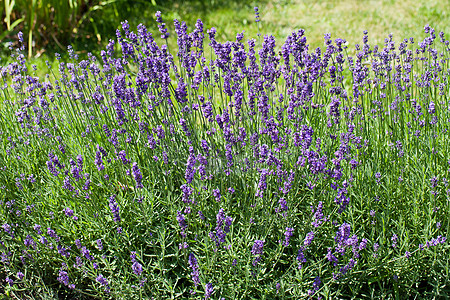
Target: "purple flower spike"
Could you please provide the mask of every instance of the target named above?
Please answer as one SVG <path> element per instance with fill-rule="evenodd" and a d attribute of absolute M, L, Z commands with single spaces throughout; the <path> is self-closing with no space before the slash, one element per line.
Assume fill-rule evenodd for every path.
<path fill-rule="evenodd" d="M 304 245 L 307 246 L 309 246 L 312 242 L 312 241 L 314 238 L 314 232 L 312 231 L 308 233 L 304 241 Z"/>
<path fill-rule="evenodd" d="M 179 211 L 177 211 L 177 216 L 176 218 L 180 227 L 181 227 L 181 233 L 182 237 L 186 237 L 186 235 L 185 230 L 186 230 L 188 226 L 186 222 L 185 215 L 183 214 Z"/>
<path fill-rule="evenodd" d="M 8 284 L 8 285 L 12 287 L 14 285 L 14 281 L 10 278 L 8 277 L 7 276 L 5 280 Z"/>
<path fill-rule="evenodd" d="M 65 270 L 61 269 L 59 271 L 59 275 L 57 279 L 58 281 L 66 286 L 70 285 L 69 284 L 69 278 L 68 274 Z"/>
<path fill-rule="evenodd" d="M 98 171 L 102 171 L 105 168 L 103 164 L 101 153 L 100 151 L 96 151 L 96 154 L 94 162 L 97 167 Z"/>
<path fill-rule="evenodd" d="M 256 21 L 255 19 L 256 22 L 260 22 L 259 8 L 258 7 L 254 7 L 255 17 Z"/>
<path fill-rule="evenodd" d="M 167 39 L 169 36 L 168 30 L 163 22 L 160 11 L 157 11 L 155 15 L 156 17 L 156 22 L 157 20 L 159 30 L 161 34 L 161 38 L 163 39 Z"/>
<path fill-rule="evenodd" d="M 101 251 L 103 250 L 103 244 L 101 239 L 97 239 L 97 241 L 96 241 L 98 249 Z"/>
<path fill-rule="evenodd" d="M 109 284 L 106 278 L 101 274 L 100 274 L 96 277 L 96 281 L 102 285 L 104 288 L 105 286 L 105 291 L 109 291 Z"/>
<path fill-rule="evenodd" d="M 284 234 L 285 236 L 285 242 L 284 240 L 283 244 L 286 248 L 288 246 L 290 242 L 290 238 L 292 237 L 294 230 L 293 228 L 286 227 L 286 230 Z"/>
<path fill-rule="evenodd" d="M 210 298 L 212 295 L 214 291 L 214 287 L 213 287 L 212 283 L 208 283 L 207 285 L 206 283 L 205 290 L 205 298 L 204 298 L 205 300 Z"/>
<path fill-rule="evenodd" d="M 259 262 L 261 260 L 261 256 L 263 253 L 264 241 L 262 240 L 255 240 L 254 244 L 251 251 L 252 255 L 256 256 L 253 262 L 253 266 L 256 266 Z"/>
<path fill-rule="evenodd" d="M 113 218 L 114 222 L 120 222 L 121 219 L 119 213 L 119 207 L 115 199 L 116 197 L 116 195 L 112 195 L 110 198 L 109 202 L 109 206 L 113 214 Z"/>
<path fill-rule="evenodd" d="M 189 265 L 192 270 L 191 275 L 191 277 L 196 287 L 200 284 L 199 273 L 199 269 L 198 262 L 194 255 L 195 254 L 190 253 L 189 256 Z"/>
<path fill-rule="evenodd" d="M 219 202 L 220 202 L 221 198 L 220 190 L 218 189 L 213 189 L 213 194 L 215 198 L 216 201 Z"/>
<path fill-rule="evenodd" d="M 24 273 L 23 273 L 20 271 L 18 271 L 16 276 L 21 280 L 23 280 L 24 276 L 25 276 Z"/>
<path fill-rule="evenodd" d="M 135 274 L 139 276 L 141 275 L 143 271 L 142 266 L 139 262 L 135 261 L 132 265 L 132 269 Z"/>
<path fill-rule="evenodd" d="M 132 165 L 132 170 L 133 176 L 136 182 L 136 187 L 139 188 L 143 188 L 142 181 L 142 177 L 140 169 L 138 167 L 136 162 L 135 161 Z"/>

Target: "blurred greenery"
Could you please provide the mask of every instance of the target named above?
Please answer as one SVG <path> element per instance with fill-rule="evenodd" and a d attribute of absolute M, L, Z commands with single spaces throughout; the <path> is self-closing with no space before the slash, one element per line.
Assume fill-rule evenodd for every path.
<path fill-rule="evenodd" d="M 243 8 L 253 11 L 249 1 L 187 0 L 183 1 L 165 0 L 28 0 L 0 0 L 1 17 L 0 38 L 1 45 L 0 56 L 7 56 L 9 44 L 17 45 L 17 35 L 19 31 L 23 31 L 29 57 L 39 57 L 44 53 L 51 55 L 65 50 L 66 46 L 70 44 L 80 53 L 95 52 L 103 48 L 110 39 L 115 37 L 115 31 L 126 18 L 135 28 L 140 22 L 153 30 L 157 30 L 154 16 L 157 10 L 162 11 L 163 17 L 170 27 L 172 20 L 176 18 L 194 22 L 198 18 L 206 18 L 212 12 L 217 12 L 224 8 L 239 10 Z"/>
<path fill-rule="evenodd" d="M 17 43 L 17 33 L 21 30 L 24 34 L 28 49 L 28 56 L 39 56 L 45 51 L 51 52 L 63 50 L 69 44 L 83 45 L 95 49 L 101 45 L 102 39 L 113 34 L 118 23 L 130 13 L 141 10 L 143 5 L 148 4 L 147 1 L 111 0 L 104 1 L 98 0 L 0 0 L 0 7 L 4 7 L 2 18 L 2 32 L 0 36 L 3 45 L 7 45 L 7 42 Z"/>
<path fill-rule="evenodd" d="M 423 25 L 430 24 L 438 32 L 443 31 L 450 35 L 450 15 L 448 9 L 448 1 L 431 0 L 427 1 L 359 0 L 262 0 L 96 0 L 0 0 L 1 21 L 0 32 L 0 57 L 9 59 L 8 41 L 17 46 L 17 34 L 19 30 L 23 31 L 26 45 L 32 45 L 30 55 L 36 58 L 43 57 L 35 62 L 38 66 L 46 60 L 53 61 L 55 52 L 65 54 L 67 45 L 71 44 L 80 57 L 84 57 L 88 52 L 97 53 L 105 47 L 109 40 L 115 38 L 115 31 L 125 19 L 130 23 L 131 29 L 135 29 L 139 23 L 143 23 L 157 38 L 159 37 L 157 25 L 155 21 L 155 12 L 160 10 L 172 36 L 168 40 L 169 46 L 172 50 L 177 48 L 173 24 L 175 18 L 186 21 L 189 29 L 193 29 L 196 19 L 202 19 L 205 30 L 215 26 L 217 30 L 217 37 L 219 41 L 234 40 L 237 33 L 244 31 L 246 38 L 255 38 L 258 33 L 275 35 L 279 47 L 290 33 L 301 28 L 305 29 L 307 38 L 311 48 L 322 47 L 324 33 L 330 33 L 333 39 L 338 37 L 346 39 L 350 45 L 362 42 L 362 33 L 365 29 L 369 31 L 369 43 L 381 45 L 391 32 L 396 40 L 413 37 L 417 40 L 424 38 Z M 253 6 L 260 6 L 261 21 L 258 25 L 254 18 Z M 32 29 L 32 43 L 28 43 L 28 32 Z M 35 16 L 29 17 L 32 9 Z"/>

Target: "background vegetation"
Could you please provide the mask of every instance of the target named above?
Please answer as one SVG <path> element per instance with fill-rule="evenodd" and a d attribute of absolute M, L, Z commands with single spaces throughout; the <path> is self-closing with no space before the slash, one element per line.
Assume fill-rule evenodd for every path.
<path fill-rule="evenodd" d="M 335 1 L 295 0 L 254 1 L 248 0 L 241 1 L 195 0 L 170 1 L 160 0 L 68 0 L 64 1 L 54 0 L 0 0 L 2 19 L 0 34 L 1 45 L 0 56 L 7 57 L 7 42 L 17 43 L 16 35 L 20 29 L 33 42 L 29 44 L 28 55 L 35 57 L 45 55 L 45 59 L 52 59 L 54 52 L 65 52 L 66 45 L 71 44 L 77 53 L 86 55 L 88 51 L 97 52 L 102 49 L 114 35 L 122 20 L 127 19 L 133 29 L 141 22 L 151 30 L 157 30 L 154 14 L 159 10 L 173 33 L 172 19 L 185 20 L 191 30 L 197 19 L 201 18 L 206 28 L 214 27 L 218 29 L 218 40 L 233 40 L 235 35 L 244 30 L 248 36 L 255 36 L 260 29 L 262 34 L 273 34 L 280 43 L 294 30 L 301 28 L 305 29 L 312 48 L 323 46 L 323 35 L 327 33 L 344 38 L 351 44 L 361 43 L 362 30 L 368 30 L 372 44 L 382 44 L 389 33 L 399 39 L 408 38 L 414 35 L 418 38 L 424 38 L 423 26 L 428 24 L 445 32 L 450 30 L 450 15 L 447 1 L 432 0 L 428 1 L 400 1 L 386 0 L 374 1 L 364 0 L 360 1 L 352 0 Z M 254 19 L 253 6 L 260 6 L 262 23 L 259 29 Z M 174 36 L 168 39 L 170 44 L 176 45 Z"/>

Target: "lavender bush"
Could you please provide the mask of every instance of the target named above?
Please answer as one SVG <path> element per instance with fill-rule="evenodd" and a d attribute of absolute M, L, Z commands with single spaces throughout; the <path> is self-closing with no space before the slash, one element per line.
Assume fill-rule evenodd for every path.
<path fill-rule="evenodd" d="M 70 62 L 60 61 L 59 70 L 49 69 L 46 78 L 36 78 L 34 66 L 29 66 L 20 48 L 11 52 L 15 62 L 0 67 L 2 83 L 0 113 L 0 224 L 1 278 L 5 294 L 24 296 L 57 287 L 59 293 L 89 297 L 126 299 L 169 298 L 219 299 L 387 297 L 406 298 L 419 295 L 447 296 L 449 283 L 449 192 L 450 153 L 448 143 L 450 115 L 449 84 L 450 72 L 449 41 L 426 25 L 427 39 L 417 43 L 412 37 L 396 44 L 390 35 L 383 46 L 371 46 L 365 30 L 362 43 L 350 49 L 345 40 L 325 35 L 325 48 L 309 49 L 304 30 L 294 31 L 279 48 L 273 35 L 248 39 L 240 32 L 234 41 L 219 42 L 215 27 L 205 31 L 199 19 L 190 33 L 186 24 L 175 20 L 178 52 L 171 52 L 167 42 L 160 46 L 142 24 L 133 32 L 126 21 L 98 58 L 91 54 L 82 61 L 69 46 Z M 171 37 L 160 15 L 156 14 L 161 38 L 167 41 Z"/>

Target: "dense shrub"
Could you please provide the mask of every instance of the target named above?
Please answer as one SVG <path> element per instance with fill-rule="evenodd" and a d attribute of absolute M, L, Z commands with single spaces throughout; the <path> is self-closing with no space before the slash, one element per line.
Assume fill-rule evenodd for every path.
<path fill-rule="evenodd" d="M 446 239 L 449 227 L 448 149 L 449 99 L 449 41 L 426 25 L 427 39 L 418 43 L 411 38 L 395 44 L 390 35 L 383 46 L 371 46 L 365 31 L 362 44 L 350 49 L 345 40 L 325 35 L 325 49 L 310 49 L 303 29 L 293 32 L 279 49 L 274 38 L 268 35 L 246 40 L 243 33 L 237 34 L 235 41 L 220 42 L 213 27 L 206 32 L 200 19 L 189 34 L 186 24 L 175 20 L 178 49 L 175 57 L 165 43 L 160 47 L 142 24 L 133 33 L 126 22 L 98 59 L 93 54 L 81 62 L 69 46 L 70 62 L 60 62 L 59 70 L 50 69 L 46 78 L 36 78 L 20 49 L 12 51 L 16 61 L 0 68 L 2 84 L 0 114 L 1 274 L 7 292 L 20 296 L 56 286 L 59 293 L 104 298 L 171 298 L 218 299 L 387 297 L 406 298 L 419 295 L 447 296 L 449 247 Z M 156 19 L 163 39 L 169 34 L 159 12 Z"/>

